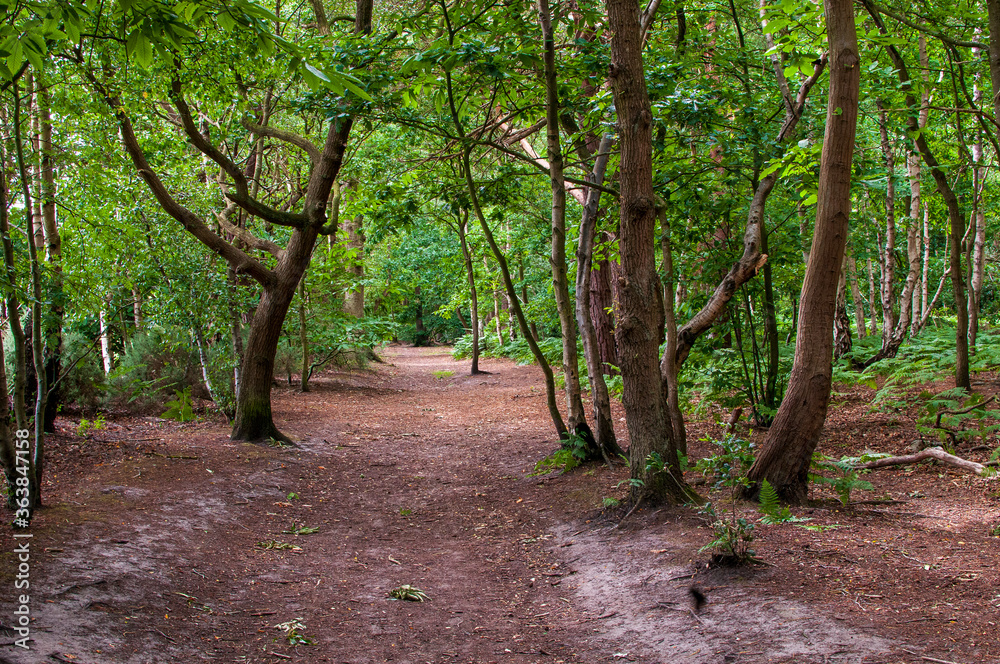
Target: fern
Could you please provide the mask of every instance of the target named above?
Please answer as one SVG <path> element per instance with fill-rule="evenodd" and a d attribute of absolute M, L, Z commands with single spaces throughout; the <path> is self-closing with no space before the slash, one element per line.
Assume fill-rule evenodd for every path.
<path fill-rule="evenodd" d="M 793 516 L 788 507 L 780 505 L 778 494 L 772 485 L 765 479 L 762 484 L 759 495 L 760 505 L 760 510 L 764 515 L 761 520 L 762 523 L 769 525 L 790 522 L 802 522 L 809 521 L 810 519 Z"/>

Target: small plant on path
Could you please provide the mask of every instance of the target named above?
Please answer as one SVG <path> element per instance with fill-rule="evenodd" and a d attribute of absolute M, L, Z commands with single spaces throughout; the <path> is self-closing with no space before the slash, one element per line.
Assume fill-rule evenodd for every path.
<path fill-rule="evenodd" d="M 420 589 L 408 584 L 404 584 L 390 591 L 389 594 L 391 599 L 398 600 L 422 602 L 429 600 L 428 595 Z"/>
<path fill-rule="evenodd" d="M 292 620 L 275 625 L 274 628 L 284 631 L 283 637 L 291 646 L 306 645 L 314 645 L 314 641 L 303 633 L 307 626 L 301 620 L 301 618 L 293 618 Z"/>

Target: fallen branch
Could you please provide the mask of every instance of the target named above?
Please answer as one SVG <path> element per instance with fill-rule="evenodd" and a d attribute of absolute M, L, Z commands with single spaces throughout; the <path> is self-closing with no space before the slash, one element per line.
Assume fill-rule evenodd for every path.
<path fill-rule="evenodd" d="M 873 469 L 891 466 L 913 464 L 931 458 L 963 469 L 981 476 L 988 472 L 988 468 L 982 464 L 964 459 L 948 453 L 939 447 L 932 447 L 910 455 L 883 458 L 854 466 L 855 469 Z"/>

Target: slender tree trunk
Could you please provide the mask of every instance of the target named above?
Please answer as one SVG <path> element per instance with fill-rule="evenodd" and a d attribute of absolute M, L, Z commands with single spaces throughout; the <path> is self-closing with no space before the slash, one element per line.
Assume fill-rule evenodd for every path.
<path fill-rule="evenodd" d="M 351 252 L 351 257 L 348 262 L 347 271 L 352 277 L 352 282 L 344 296 L 344 312 L 356 318 L 364 318 L 364 286 L 363 282 L 364 274 L 364 248 L 365 238 L 363 228 L 363 215 L 357 215 L 346 222 L 346 231 L 347 247 Z"/>
<path fill-rule="evenodd" d="M 562 341 L 562 363 L 568 418 L 567 426 L 572 433 L 587 441 L 589 447 L 597 444 L 587 423 L 581 393 L 577 344 L 577 330 L 574 312 L 575 308 L 569 292 L 566 256 L 566 226 L 565 219 L 566 197 L 562 149 L 560 144 L 559 121 L 560 110 L 555 55 L 555 44 L 548 0 L 536 0 L 543 41 L 544 82 L 546 94 L 546 116 L 547 152 L 552 196 L 551 213 L 551 262 L 553 290 L 560 322 Z"/>
<path fill-rule="evenodd" d="M 873 266 L 871 258 L 867 258 L 867 270 L 869 285 L 869 294 L 868 296 L 870 316 L 870 335 L 874 336 L 878 334 L 877 317 L 875 314 L 877 307 L 876 305 L 878 301 L 876 295 L 874 272 Z"/>
<path fill-rule="evenodd" d="M 895 211 L 895 190 L 894 151 L 889 139 L 887 127 L 887 113 L 881 100 L 877 100 L 879 129 L 883 156 L 887 171 L 887 179 L 885 203 L 886 224 L 885 229 L 885 243 L 881 259 L 882 269 L 881 292 L 881 304 L 883 317 L 882 334 L 882 349 L 890 346 L 892 333 L 896 326 L 895 301 L 895 248 L 896 234 Z"/>
<path fill-rule="evenodd" d="M 471 331 L 473 339 L 472 361 L 470 375 L 477 375 L 482 373 L 479 367 L 480 347 L 480 336 L 478 306 L 478 300 L 473 262 L 467 239 L 468 217 L 468 210 L 461 210 L 457 224 L 457 230 L 469 285 L 471 305 Z"/>
<path fill-rule="evenodd" d="M 609 463 L 624 454 L 617 442 L 610 406 L 610 398 L 604 375 L 604 371 L 597 334 L 591 315 L 592 308 L 591 291 L 594 272 L 592 268 L 593 252 L 601 193 L 599 189 L 592 188 L 587 191 L 587 198 L 580 224 L 578 245 L 576 254 L 577 264 L 575 290 L 577 295 L 575 312 L 580 331 L 591 388 L 591 396 L 593 404 L 596 441 L 602 456 Z M 603 183 L 607 161 L 613 144 L 613 137 L 607 134 L 600 143 L 592 172 L 587 175 L 587 180 L 597 184 Z"/>
<path fill-rule="evenodd" d="M 54 423 L 61 399 L 61 391 L 57 383 L 61 368 L 62 348 L 62 330 L 65 300 L 61 248 L 61 240 L 56 218 L 54 155 L 52 140 L 52 123 L 48 90 L 43 79 L 39 75 L 38 84 L 38 113 L 40 125 L 41 222 L 44 228 L 45 255 L 48 266 L 47 275 L 48 310 L 43 317 L 44 359 L 46 384 L 55 387 L 49 391 L 45 411 L 44 432 L 55 432 Z"/>
<path fill-rule="evenodd" d="M 799 503 L 806 497 L 808 469 L 825 420 L 830 395 L 832 371 L 832 328 L 836 311 L 837 287 L 845 250 L 851 206 L 851 169 L 857 122 L 860 68 L 852 0 L 824 0 L 830 58 L 830 87 L 820 171 L 816 221 L 809 263 L 802 288 L 800 322 L 789 386 L 763 449 L 748 474 L 754 494 L 763 479 L 767 478 L 783 499 Z"/>
<path fill-rule="evenodd" d="M 658 211 L 660 219 L 661 233 L 660 243 L 664 276 L 664 293 L 663 297 L 666 345 L 660 367 L 662 385 L 668 415 L 673 433 L 675 444 L 680 454 L 687 455 L 686 429 L 679 401 L 679 367 L 676 361 L 676 354 L 678 335 L 673 287 L 675 279 L 671 238 L 671 227 L 662 205 Z"/>
<path fill-rule="evenodd" d="M 921 282 L 921 308 L 920 308 L 921 320 L 927 316 L 929 307 L 929 276 L 931 244 L 930 237 L 929 208 L 929 204 L 924 203 L 923 229 L 923 264 Z"/>
<path fill-rule="evenodd" d="M 777 404 L 777 383 L 779 364 L 778 332 L 772 275 L 770 262 L 764 264 L 763 269 L 764 304 L 764 325 L 767 354 L 766 373 L 763 394 L 763 404 L 769 408 L 775 408 Z M 765 254 L 769 254 L 767 230 L 763 230 L 761 234 L 761 251 Z"/>
<path fill-rule="evenodd" d="M 303 392 L 309 392 L 310 364 L 310 356 L 307 323 L 307 302 L 306 275 L 303 274 L 299 286 L 299 304 L 298 311 L 300 344 L 301 348 L 300 389 Z"/>
<path fill-rule="evenodd" d="M 619 244 L 622 263 L 621 276 L 617 285 L 616 338 L 624 385 L 623 400 L 631 443 L 630 452 L 631 479 L 642 481 L 642 486 L 633 489 L 633 497 L 646 496 L 653 501 L 669 500 L 685 502 L 692 499 L 691 492 L 684 483 L 661 384 L 658 356 L 658 345 L 663 317 L 661 287 L 655 268 L 655 203 L 652 182 L 652 117 L 643 69 L 638 0 L 606 0 L 611 38 L 611 81 L 617 115 L 620 141 L 620 231 Z M 655 452 L 662 461 L 665 469 L 658 472 L 647 462 Z"/>
<path fill-rule="evenodd" d="M 856 326 L 859 340 L 865 338 L 867 332 L 864 305 L 859 286 L 858 279 L 856 262 L 848 249 L 847 259 L 848 273 L 851 288 L 852 300 L 854 305 Z"/>
<path fill-rule="evenodd" d="M 618 359 L 615 344 L 612 312 L 614 308 L 614 299 L 610 281 L 615 268 L 608 259 L 604 258 L 595 264 L 590 279 L 590 319 L 594 325 L 596 343 L 603 366 L 603 373 L 610 375 L 617 373 Z"/>
<path fill-rule="evenodd" d="M 950 271 L 956 314 L 956 356 L 955 371 L 956 387 L 971 389 L 968 353 L 968 311 L 965 293 L 964 274 L 962 267 L 962 246 L 965 228 L 965 219 L 958 199 L 928 144 L 925 133 L 920 130 L 918 117 L 909 112 L 904 119 L 908 129 L 914 137 L 914 142 L 925 163 L 930 169 L 938 190 L 945 202 L 949 217 L 951 242 L 950 255 Z M 905 96 L 907 106 L 911 111 L 921 108 L 913 93 L 912 79 L 904 61 L 895 46 L 887 45 L 886 49 L 891 58 Z M 862 0 L 873 22 L 883 35 L 889 34 L 878 11 L 873 8 L 869 0 Z"/>
<path fill-rule="evenodd" d="M 847 300 L 846 277 L 846 254 L 845 261 L 840 273 L 837 290 L 836 312 L 834 320 L 834 358 L 838 359 L 851 351 L 852 346 L 851 327 L 846 305 Z"/>
<path fill-rule="evenodd" d="M 974 352 L 978 333 L 981 296 L 985 270 L 985 220 L 983 195 L 984 191 L 986 170 L 983 164 L 983 144 L 982 131 L 977 129 L 977 136 L 972 148 L 974 166 L 973 171 L 974 180 L 973 184 L 974 206 L 971 220 L 973 243 L 970 249 L 969 289 L 968 298 L 969 322 L 969 346 Z M 981 106 L 982 92 L 977 81 L 974 85 L 973 99 L 976 106 Z"/>

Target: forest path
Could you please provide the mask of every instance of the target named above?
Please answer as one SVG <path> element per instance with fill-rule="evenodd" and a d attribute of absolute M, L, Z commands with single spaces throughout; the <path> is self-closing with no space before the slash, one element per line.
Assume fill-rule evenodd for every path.
<path fill-rule="evenodd" d="M 659 517 L 666 528 L 619 529 L 596 509 L 623 473 L 601 467 L 557 477 L 527 477 L 535 462 L 556 447 L 537 369 L 486 359 L 487 375 L 472 377 L 441 348 L 389 347 L 371 371 L 323 374 L 305 395 L 287 388 L 275 389 L 275 419 L 301 446 L 283 449 L 231 443 L 222 423 L 168 424 L 153 418 L 113 426 L 78 451 L 94 457 L 79 468 L 58 466 L 73 443 L 54 436 L 56 490 L 35 525 L 33 651 L 0 648 L 0 662 L 251 662 L 552 663 L 633 661 L 687 664 L 874 662 L 889 644 L 838 617 L 751 586 L 755 571 L 698 572 L 696 549 L 708 536 L 689 509 L 665 510 Z M 298 618 L 313 645 L 291 645 L 274 626 Z M 689 610 L 687 588 L 696 573 L 710 603 L 698 615 Z M 405 583 L 426 591 L 427 603 L 391 601 L 388 592 Z M 283 542 L 300 550 L 261 548 L 267 542 Z M 1 616 L 11 615 L 3 592 Z M 647 515 L 631 516 L 638 528 Z"/>

